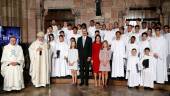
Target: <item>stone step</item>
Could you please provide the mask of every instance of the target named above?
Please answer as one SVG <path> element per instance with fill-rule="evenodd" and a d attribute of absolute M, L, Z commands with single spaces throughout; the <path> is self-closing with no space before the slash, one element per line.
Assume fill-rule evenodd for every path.
<path fill-rule="evenodd" d="M 72 83 L 72 79 L 68 78 L 70 79 L 64 78 L 51 78 L 51 83 L 54 84 L 71 84 Z M 110 79 L 109 82 L 109 86 L 113 85 L 114 86 L 122 86 L 127 87 L 127 80 L 116 80 Z M 166 90 L 170 91 L 170 84 L 154 84 L 154 89 L 157 90 Z M 89 84 L 91 84 L 89 85 L 94 84 L 94 79 L 89 79 Z M 80 82 L 80 79 L 78 79 L 78 82 Z M 140 89 L 143 89 L 143 87 L 140 87 Z"/>

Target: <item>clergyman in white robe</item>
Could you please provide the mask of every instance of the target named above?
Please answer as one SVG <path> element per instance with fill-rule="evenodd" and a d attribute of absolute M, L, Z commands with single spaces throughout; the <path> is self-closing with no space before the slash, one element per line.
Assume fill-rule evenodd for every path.
<path fill-rule="evenodd" d="M 4 78 L 4 86 L 3 90 L 8 91 L 16 90 L 20 90 L 24 88 L 23 71 L 24 63 L 24 59 L 23 52 L 22 48 L 18 45 L 17 44 L 13 45 L 9 43 L 8 45 L 4 46 L 3 52 L 1 60 L 2 65 L 1 68 L 1 73 Z M 9 38 L 11 39 L 16 40 L 15 38 Z M 14 63 L 15 63 L 15 65 L 11 64 Z"/>
<path fill-rule="evenodd" d="M 48 83 L 49 85 L 49 76 L 50 78 L 49 73 L 50 73 L 49 70 L 49 56 L 48 58 L 49 53 L 48 46 L 44 39 L 44 34 L 43 32 L 39 32 L 37 35 L 38 39 L 37 37 L 37 40 L 32 43 L 29 48 L 29 53 L 31 62 L 30 65 L 30 73 L 32 82 L 35 87 L 45 87 Z"/>

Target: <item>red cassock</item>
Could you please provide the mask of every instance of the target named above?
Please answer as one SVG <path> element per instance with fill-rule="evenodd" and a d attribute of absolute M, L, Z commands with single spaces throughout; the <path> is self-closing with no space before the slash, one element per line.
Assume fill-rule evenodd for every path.
<path fill-rule="evenodd" d="M 102 45 L 101 43 L 93 43 L 92 46 L 92 58 L 93 62 L 92 67 L 94 73 L 99 73 L 99 67 L 100 63 L 99 58 L 99 53 L 101 49 Z"/>

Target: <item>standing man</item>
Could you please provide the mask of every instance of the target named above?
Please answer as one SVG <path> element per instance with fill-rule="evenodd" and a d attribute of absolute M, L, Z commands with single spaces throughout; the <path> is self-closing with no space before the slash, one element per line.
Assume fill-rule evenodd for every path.
<path fill-rule="evenodd" d="M 81 81 L 80 86 L 84 85 L 85 83 L 87 87 L 88 85 L 89 69 L 91 59 L 92 53 L 92 38 L 91 38 L 87 36 L 88 34 L 87 29 L 82 29 L 83 36 L 79 37 L 77 42 L 77 46 L 79 55 L 80 65 L 80 75 Z"/>
<path fill-rule="evenodd" d="M 167 60 L 168 52 L 167 39 L 166 41 L 165 37 L 162 36 L 160 30 L 161 30 L 158 26 L 155 30 L 155 34 L 157 35 L 153 38 L 152 37 L 151 43 L 151 47 L 154 58 L 154 62 L 156 67 L 156 82 L 159 83 L 164 84 L 166 80 L 167 81 L 168 81 L 167 68 Z"/>
<path fill-rule="evenodd" d="M 48 46 L 44 39 L 44 34 L 43 32 L 39 32 L 37 35 L 37 40 L 33 42 L 29 48 L 30 60 L 31 60 L 30 69 L 30 73 L 33 85 L 36 87 L 43 87 L 41 86 L 45 87 L 47 83 L 48 85 L 49 83 L 49 61 L 48 57 L 49 53 L 48 50 Z"/>
<path fill-rule="evenodd" d="M 4 78 L 4 86 L 3 90 L 8 91 L 16 90 L 20 90 L 24 88 L 23 72 L 24 62 L 23 50 L 22 50 L 21 46 L 17 45 L 16 42 L 16 37 L 12 36 L 11 38 L 10 36 L 10 43 L 4 47 L 2 56 L 1 61 L 2 64 L 1 69 L 1 73 Z"/>

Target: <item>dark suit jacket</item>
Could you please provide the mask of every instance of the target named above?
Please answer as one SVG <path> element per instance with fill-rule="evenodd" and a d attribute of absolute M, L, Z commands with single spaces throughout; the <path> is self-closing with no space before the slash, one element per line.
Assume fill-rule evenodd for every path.
<path fill-rule="evenodd" d="M 85 60 L 87 61 L 87 58 L 92 56 L 92 38 L 91 38 L 87 36 L 86 39 L 84 47 L 83 46 L 83 37 L 79 37 L 77 41 L 77 45 L 79 56 L 80 62 L 81 64 L 83 60 Z M 86 61 L 84 61 L 84 62 L 85 62 Z"/>

